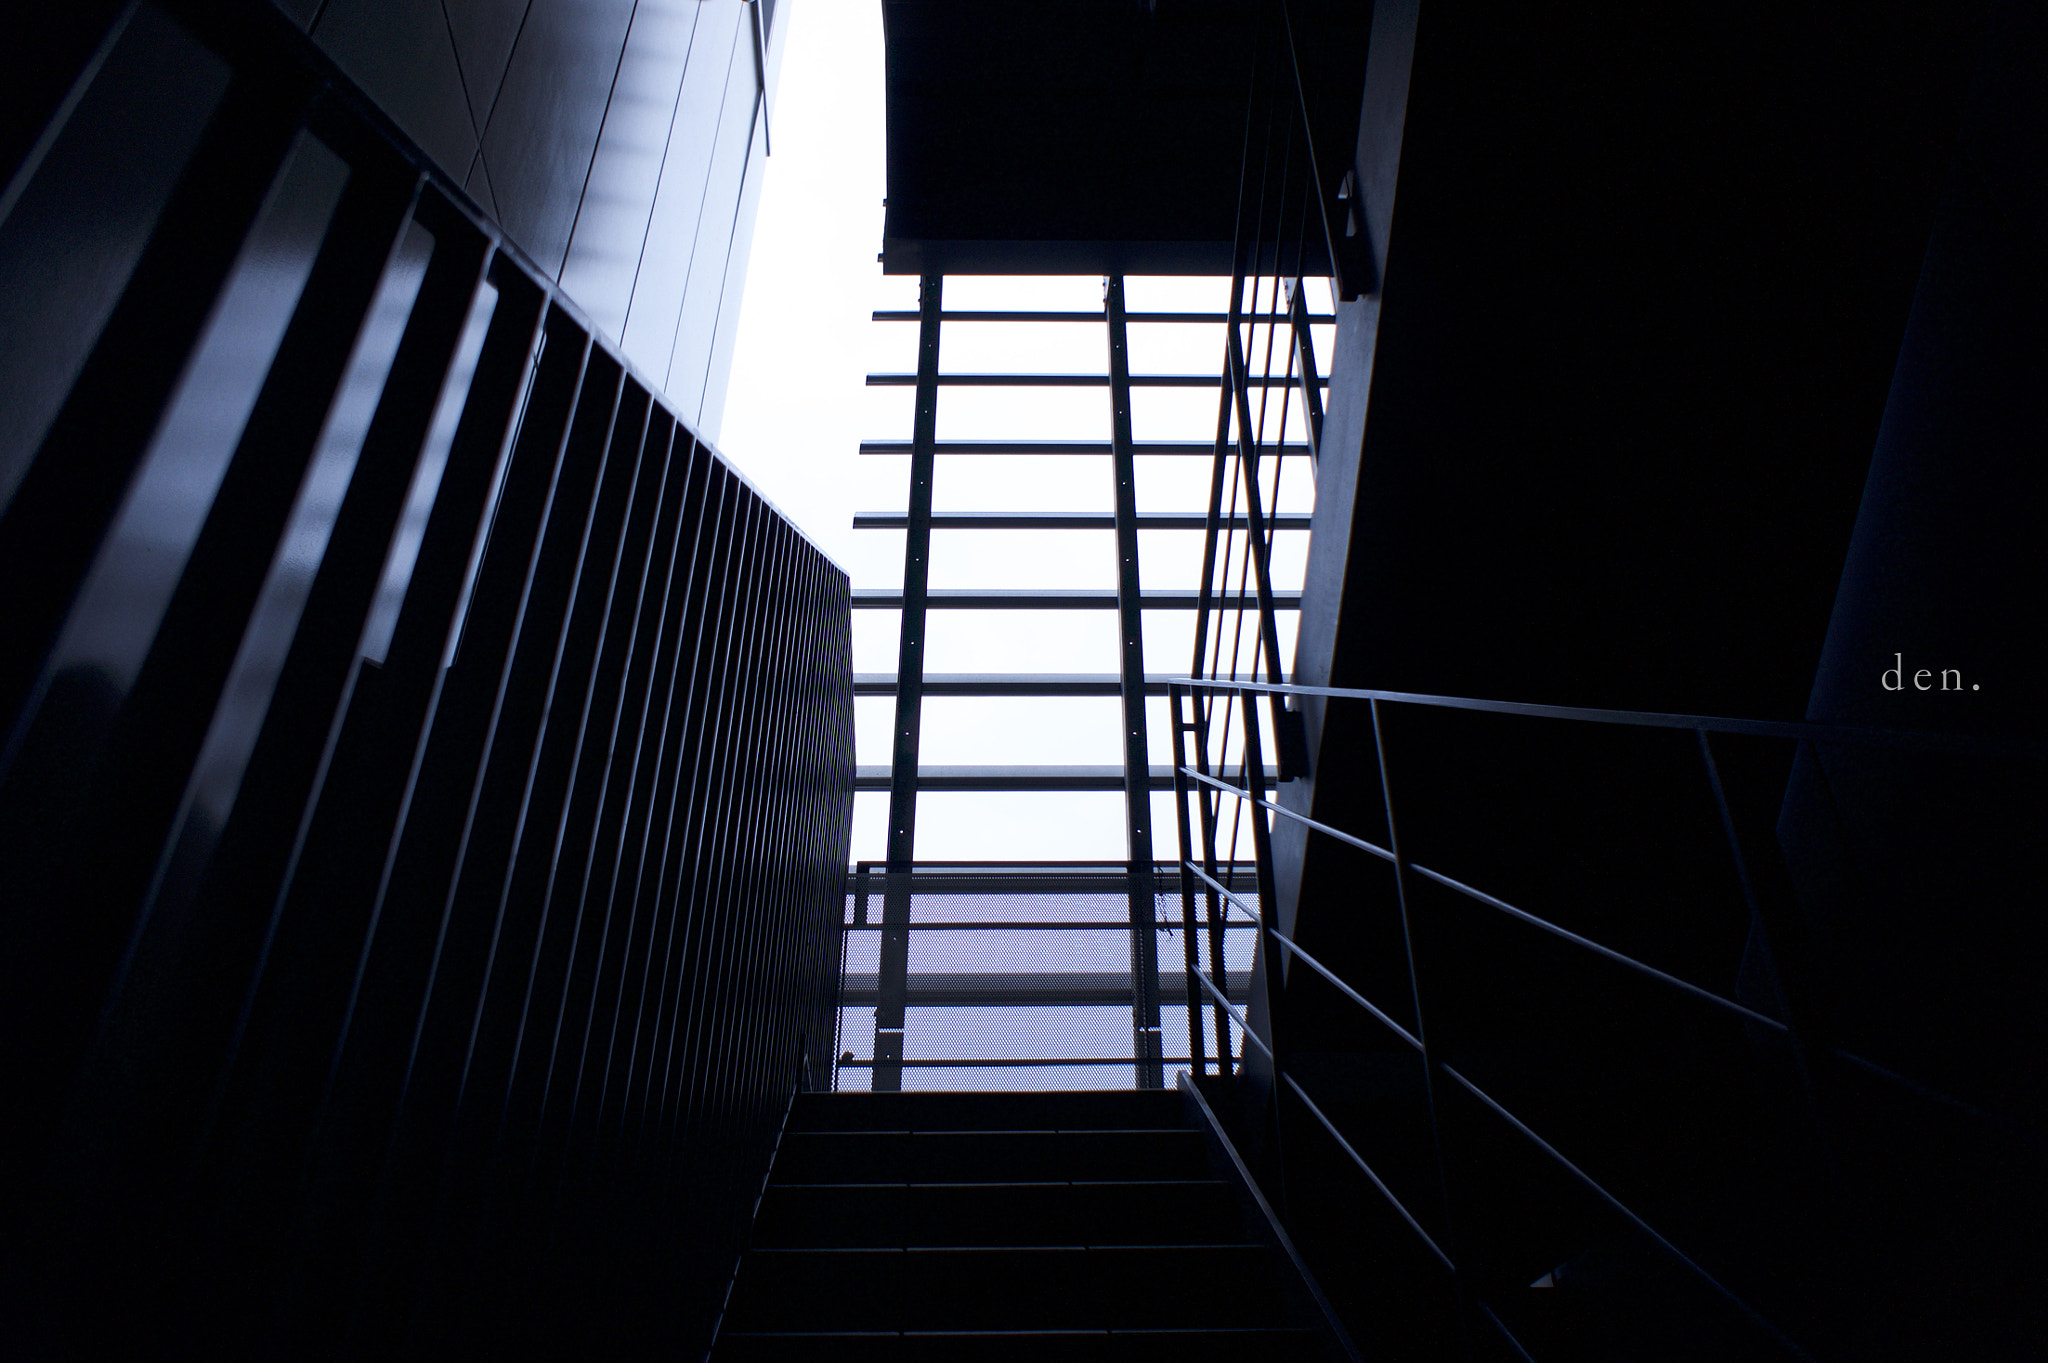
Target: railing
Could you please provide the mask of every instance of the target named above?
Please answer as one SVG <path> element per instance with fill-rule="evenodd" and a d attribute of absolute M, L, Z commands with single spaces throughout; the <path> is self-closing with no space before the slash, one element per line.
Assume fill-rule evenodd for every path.
<path fill-rule="evenodd" d="M 833 906 L 846 854 L 854 755 L 847 578 L 713 450 L 538 266 L 271 4 L 76 5 L 47 30 L 80 38 L 70 95 L 0 202 L 9 255 L 0 283 L 56 366 L 0 395 L 11 481 L 0 496 L 0 966 L 10 1169 L 0 1188 L 11 1241 L 0 1311 L 15 1351 L 112 1356 L 701 1353 L 792 1090 L 829 1061 Z M 132 263 L 66 273 L 78 247 L 56 223 L 106 223 Z M 30 31 L 8 68 L 27 66 L 46 35 Z"/>
<path fill-rule="evenodd" d="M 1291 1094 L 1441 1266 L 1456 1276 L 1452 1247 L 1426 1226 L 1443 1223 L 1441 1213 L 1400 1195 L 1359 1150 L 1364 1141 L 1340 1128 L 1293 1072 L 1285 974 L 1297 962 L 1423 1063 L 1433 1144 L 1441 1167 L 1445 1139 L 1438 1113 L 1448 1086 L 1495 1114 L 1539 1155 L 1649 1240 L 1788 1356 L 1807 1355 L 1749 1300 L 1631 1206 L 1609 1183 L 1548 1140 L 1477 1079 L 1450 1063 L 1430 1037 L 1417 956 L 1417 897 L 1431 886 L 1633 975 L 1640 984 L 1715 1010 L 1739 1025 L 1790 1041 L 1803 1067 L 1832 1063 L 1952 1106 L 1967 1106 L 1896 1069 L 1828 1042 L 1793 991 L 1780 991 L 1783 1016 L 1654 964 L 1412 857 L 1403 843 L 1400 788 L 1388 745 L 1396 711 L 1456 712 L 1693 735 L 1700 768 L 1746 910 L 1760 927 L 1774 960 L 1799 961 L 1798 926 L 1788 921 L 1781 901 L 1759 889 L 1757 838 L 1732 807 L 1715 741 L 1732 739 L 1881 748 L 1953 757 L 2043 760 L 2047 744 L 1826 725 L 1528 704 L 1361 689 L 1186 679 L 1169 685 L 1175 733 L 1185 919 L 1192 922 L 1196 885 L 1220 911 L 1210 914 L 1210 925 L 1244 923 L 1259 934 L 1254 969 L 1267 1009 L 1262 1017 L 1248 1019 L 1217 990 L 1215 981 L 1193 960 L 1188 964 L 1191 1035 L 1202 1035 L 1191 1014 L 1205 999 L 1217 1037 L 1234 1023 L 1271 1071 L 1266 1098 L 1276 1132 L 1281 1094 Z M 1277 922 L 1271 820 L 1291 821 L 1312 838 L 1330 839 L 1391 867 L 1411 997 L 1389 1010 L 1308 950 Z M 1278 799 L 1258 760 L 1257 700 L 1284 696 L 1367 707 L 1376 792 L 1387 830 L 1383 842 L 1322 822 Z M 1216 855 L 1217 803 L 1227 798 L 1247 815 L 1256 856 L 1256 900 L 1208 875 Z M 1244 742 L 1236 767 L 1211 765 L 1199 746 L 1190 753 L 1189 703 L 1206 693 L 1235 708 Z M 1318 918 L 1325 929 L 1339 905 L 1303 903 L 1296 924 Z M 1515 1338 L 1488 1302 L 1474 1295 L 1471 1306 L 1511 1341 Z M 1186 810 L 1190 796 L 1202 803 L 1202 840 L 1195 842 Z M 1218 1045 L 1217 1073 L 1233 1073 L 1228 1051 Z M 1318 1049 L 1335 1046 L 1326 1029 L 1315 1038 Z"/>
<path fill-rule="evenodd" d="M 1275 687 L 1288 679 L 1280 615 L 1300 610 L 1301 592 L 1275 588 L 1274 529 L 1312 517 L 1282 509 L 1288 474 L 1315 479 L 1324 421 L 1324 379 L 1316 359 L 1315 327 L 1336 321 L 1334 313 L 1310 312 L 1306 274 L 1313 275 L 1319 251 L 1333 307 L 1373 283 L 1352 176 L 1336 172 L 1315 145 L 1316 80 L 1305 74 L 1293 18 L 1282 0 L 1265 5 L 1247 96 L 1244 156 L 1221 382 L 1190 673 L 1194 678 L 1251 678 Z M 1263 720 L 1245 705 L 1241 735 L 1228 707 L 1218 713 L 1200 691 L 1190 714 L 1173 705 L 1174 785 L 1183 867 L 1191 841 L 1183 756 L 1192 740 L 1201 781 L 1235 755 L 1240 765 L 1272 761 L 1281 782 L 1301 774 L 1307 762 L 1301 716 L 1273 690 Z M 1204 863 L 1180 880 L 1189 969 L 1193 971 L 1197 892 L 1204 896 L 1206 931 L 1220 934 L 1226 917 L 1214 874 L 1220 809 L 1213 795 L 1197 803 Z M 1192 974 L 1188 1002 L 1192 1062 L 1200 1073 L 1207 1065 Z M 1219 1065 L 1227 1072 L 1233 1055 L 1230 1033 L 1219 1010 L 1213 1038 Z M 1235 861 L 1246 825 L 1233 808 L 1224 860 Z M 1254 847 L 1254 864 L 1269 867 L 1270 856 Z M 1261 902 L 1270 903 L 1270 883 L 1260 882 Z"/>
<path fill-rule="evenodd" d="M 1842 1042 L 1815 1001 L 1820 968 L 1776 846 L 1788 753 L 1818 769 L 1822 749 L 2040 762 L 2044 745 L 1811 724 L 1554 706 L 1286 683 L 1291 649 L 1279 612 L 1317 604 L 1276 588 L 1272 531 L 1301 458 L 1313 479 L 1324 445 L 1323 385 L 1303 278 L 1323 254 L 1335 303 L 1376 287 L 1353 180 L 1317 154 L 1309 56 L 1286 0 L 1271 0 L 1248 100 L 1243 185 L 1190 676 L 1169 683 L 1190 1074 L 1243 1096 L 1246 1154 L 1317 1270 L 1352 1275 L 1331 1300 L 1396 1355 L 1405 1317 L 1438 1312 L 1413 1332 L 1420 1353 L 1456 1340 L 1487 1356 L 1584 1356 L 1569 1313 L 1605 1291 L 1601 1312 L 1660 1312 L 1651 1357 L 1682 1328 L 1691 1357 L 1806 1357 L 1818 1314 L 1840 1311 L 1826 1287 L 1794 1288 L 1755 1241 L 1716 1243 L 1736 1217 L 1681 1210 L 1706 1180 L 1690 1135 L 1676 1176 L 1628 1160 L 1613 1112 L 1516 1071 L 1530 1056 L 1491 1029 L 1525 1026 L 1579 1038 L 1540 1011 L 1473 1001 L 1475 989 L 1553 989 L 1555 976 L 1628 995 L 1616 1014 L 1570 999 L 1599 1028 L 1655 1032 L 1611 1053 L 1639 1057 L 1674 1039 L 1708 1038 L 1724 1049 L 1666 1066 L 1709 1094 L 1688 1108 L 1665 1096 L 1612 1102 L 1631 1111 L 1707 1113 L 1716 1132 L 1776 1114 L 1729 1085 L 1781 1081 L 1790 1092 L 1784 1147 L 1739 1166 L 1774 1178 L 1831 1177 L 1828 1120 L 1855 1121 L 1864 1109 L 1828 1095 L 1872 1085 L 2039 1149 L 2039 1137 L 1892 1057 Z M 1634 772 L 1656 771 L 1655 797 L 1691 822 L 1683 874 L 1702 873 L 1687 903 L 1710 909 L 1707 929 L 1589 912 L 1560 875 L 1555 899 L 1499 883 L 1528 844 L 1474 852 L 1471 821 L 1440 819 L 1449 753 L 1435 743 L 1452 725 L 1493 726 L 1462 757 L 1514 737 L 1564 767 L 1627 747 Z M 1402 1076 L 1401 1120 L 1329 1079 L 1333 1056 L 1385 1064 Z M 1197 942 L 1249 931 L 1258 941 L 1248 996 L 1212 976 Z M 1454 933 L 1486 938 L 1496 952 L 1475 984 L 1445 943 Z M 1628 1245 L 1628 1287 L 1583 1266 L 1603 1246 Z M 1356 1172 L 1358 1218 L 1333 1213 L 1332 1168 Z M 1717 932 L 1718 975 L 1667 936 Z M 1316 713 L 1322 745 L 1309 781 L 1306 713 Z M 1250 854 L 1249 888 L 1216 874 Z M 1600 1080 L 1670 1087 L 1671 1073 Z M 1288 1206 L 1289 1171 L 1315 1196 Z M 1311 856 L 1343 874 L 1307 877 Z M 1594 1072 L 1583 1056 L 1555 1072 Z M 1360 1220 L 1381 1226 L 1369 1250 Z"/>

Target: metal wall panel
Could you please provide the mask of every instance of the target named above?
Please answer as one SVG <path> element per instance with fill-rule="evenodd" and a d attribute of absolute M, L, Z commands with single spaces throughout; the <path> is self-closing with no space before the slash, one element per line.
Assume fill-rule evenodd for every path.
<path fill-rule="evenodd" d="M 0 524 L 7 671 L 0 784 L 8 1155 L 5 1335 L 29 1348 L 103 1354 L 636 1356 L 705 1346 L 790 1093 L 829 1069 L 838 908 L 853 790 L 850 594 L 844 574 L 778 516 L 454 187 L 376 123 L 287 20 L 258 5 L 226 22 L 197 5 L 151 9 L 114 31 L 64 112 L 94 132 L 16 174 L 0 236 L 17 244 L 4 291 L 27 290 L 49 226 L 110 203 L 136 239 L 96 287 L 50 292 L 39 305 L 74 346 Z M 171 135 L 151 113 L 197 91 L 196 125 Z M 123 182 L 106 165 L 140 146 L 164 171 Z M 36 396 L 9 393 L 0 426 L 22 430 Z"/>
<path fill-rule="evenodd" d="M 703 393 L 697 423 L 715 439 L 720 432 L 760 196 L 765 175 L 762 163 L 768 138 L 767 119 L 757 119 L 753 132 L 754 148 L 750 149 L 724 268 L 724 279 L 703 381 Z"/>
<path fill-rule="evenodd" d="M 714 411 L 721 407 L 731 329 L 736 318 L 752 221 L 751 201 L 768 148 L 766 129 L 756 127 L 763 73 L 775 68 L 781 37 L 741 0 L 452 0 L 448 4 L 346 0 L 289 5 L 278 5 L 548 275 L 557 279 L 605 337 L 626 343 L 635 361 L 678 395 L 684 417 L 696 423 L 709 391 Z M 679 346 L 677 321 L 686 292 L 691 300 L 689 342 Z"/>
<path fill-rule="evenodd" d="M 679 92 L 663 162 L 660 186 L 652 209 L 622 344 L 635 362 L 652 373 L 668 376 L 676 344 L 677 319 L 689 280 L 694 245 L 706 213 L 706 188 L 729 82 L 746 67 L 740 27 L 744 6 L 730 0 L 709 0 L 699 14 Z"/>
<path fill-rule="evenodd" d="M 324 51 L 442 167 L 459 178 L 468 170 L 477 154 L 480 127 L 465 90 L 466 79 L 442 5 L 435 0 L 329 0 L 320 9 L 309 30 Z"/>
<path fill-rule="evenodd" d="M 690 257 L 689 274 L 676 326 L 674 349 L 666 384 L 693 420 L 701 410 L 705 377 L 709 369 L 721 303 L 726 294 L 726 266 L 739 216 L 738 209 L 759 119 L 758 89 L 752 74 L 751 38 L 742 12 L 703 193 L 703 204 Z"/>
<path fill-rule="evenodd" d="M 507 66 L 531 6 L 531 0 L 443 0 L 442 9 L 462 69 L 465 88 L 477 128 L 487 126 L 503 85 Z"/>
<path fill-rule="evenodd" d="M 559 273 L 613 93 L 634 8 L 631 0 L 535 0 L 529 9 L 482 137 L 482 160 L 488 165 L 502 224 L 547 273 Z"/>
<path fill-rule="evenodd" d="M 561 276 L 562 286 L 588 310 L 598 331 L 615 340 L 622 335 L 660 179 L 682 77 L 700 7 L 694 0 L 649 1 L 636 7 Z"/>

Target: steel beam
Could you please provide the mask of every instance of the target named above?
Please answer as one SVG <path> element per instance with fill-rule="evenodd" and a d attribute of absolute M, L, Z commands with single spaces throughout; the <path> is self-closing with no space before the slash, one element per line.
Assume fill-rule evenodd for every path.
<path fill-rule="evenodd" d="M 1105 280 L 1105 313 L 1109 371 L 1116 552 L 1124 783 L 1130 876 L 1128 899 L 1131 922 L 1133 1024 L 1138 1088 L 1157 1089 L 1163 1086 L 1161 1019 L 1152 867 L 1151 800 L 1152 783 L 1146 728 L 1142 617 L 1146 602 L 1140 587 L 1138 526 L 1131 410 L 1131 393 L 1123 278 L 1113 274 Z"/>
<path fill-rule="evenodd" d="M 919 864 L 909 879 L 914 894 L 938 896 L 961 895 L 1120 895 L 1124 892 L 1126 865 L 1123 861 L 1080 861 L 1060 863 L 925 862 Z M 1217 864 L 1214 878 L 1227 890 L 1255 891 L 1255 867 L 1248 861 Z M 1154 863 L 1154 881 L 1167 893 L 1178 887 L 1181 870 L 1172 863 Z M 873 875 L 884 870 L 886 862 L 864 861 L 857 864 L 855 875 Z M 1104 920 L 1105 925 L 1122 928 L 1125 920 Z"/>
<path fill-rule="evenodd" d="M 915 608 L 920 612 L 929 609 L 991 610 L 996 609 L 1117 609 L 1121 605 L 1116 591 L 1082 590 L 993 589 L 989 590 L 940 590 L 919 592 Z M 1138 603 L 1142 609 L 1197 609 L 1200 593 L 1192 590 L 1156 590 L 1143 592 Z M 906 607 L 905 593 L 885 590 L 856 590 L 851 603 L 855 609 L 894 609 Z M 1213 609 L 1254 609 L 1262 607 L 1265 599 L 1255 594 L 1212 594 L 1209 599 Z M 1299 609 L 1300 593 L 1271 593 L 1270 600 L 1274 609 Z M 930 528 L 926 517 L 920 517 L 913 535 L 922 534 L 927 545 Z M 1277 653 L 1273 653 L 1274 672 L 1277 676 Z"/>
<path fill-rule="evenodd" d="M 1115 387 L 1118 381 L 1107 375 L 1075 374 L 1026 374 L 955 373 L 936 376 L 936 384 L 950 387 Z M 1120 382 L 1126 387 L 1191 388 L 1216 389 L 1225 381 L 1217 375 L 1125 375 Z M 871 387 L 923 387 L 923 376 L 915 373 L 869 373 L 865 383 Z M 1250 387 L 1285 387 L 1293 381 L 1289 377 L 1250 376 L 1246 381 Z"/>
<path fill-rule="evenodd" d="M 1013 440 L 939 441 L 934 447 L 936 454 L 980 456 L 1052 456 L 1107 455 L 1113 452 L 1108 442 L 1080 442 Z M 1133 442 L 1132 451 L 1139 456 L 1213 457 L 1214 446 L 1209 443 L 1176 442 Z M 858 452 L 862 455 L 889 456 L 910 456 L 913 452 L 913 441 L 874 440 L 861 442 Z M 1274 447 L 1288 453 L 1306 453 L 1309 446 L 1302 443 L 1288 443 Z"/>
<path fill-rule="evenodd" d="M 1076 529 L 1114 529 L 1119 522 L 1113 512 L 1060 512 L 960 513 L 935 513 L 928 519 L 932 529 L 1005 529 L 1028 530 Z M 1205 530 L 1208 521 L 1202 513 L 1140 512 L 1134 517 L 1138 530 Z M 909 519 L 906 513 L 874 512 L 856 514 L 851 527 L 855 529 L 907 529 Z M 1265 519 L 1269 529 L 1309 530 L 1313 517 L 1303 513 L 1272 513 Z M 1227 521 L 1233 528 L 1244 529 L 1250 524 L 1246 516 L 1237 516 Z"/>
<path fill-rule="evenodd" d="M 1124 766 L 998 766 L 923 766 L 915 775 L 915 789 L 930 791 L 1029 792 L 1124 791 L 1133 779 Z M 856 790 L 868 791 L 895 790 L 895 781 L 891 768 L 865 766 L 857 769 Z M 1149 790 L 1173 790 L 1173 768 L 1167 764 L 1139 768 L 1139 782 L 1149 782 Z M 1277 769 L 1267 769 L 1267 780 L 1278 781 Z"/>
<path fill-rule="evenodd" d="M 1028 311 L 949 311 L 942 313 L 943 321 L 990 322 L 1076 322 L 1093 323 L 1102 319 L 1095 312 Z M 1228 313 L 1126 312 L 1126 322 L 1133 324 L 1200 324 L 1219 325 L 1228 321 Z M 880 322 L 920 320 L 920 313 L 913 310 L 877 310 L 872 313 L 872 320 Z M 1333 323 L 1336 319 L 1332 314 L 1314 314 L 1309 320 L 1318 323 Z"/>
<path fill-rule="evenodd" d="M 1120 696 L 1123 692 L 1119 674 L 927 674 L 921 681 L 924 696 L 991 696 L 1024 697 Z M 898 679 L 891 673 L 860 673 L 853 678 L 856 695 L 896 695 Z M 1144 693 L 1149 696 L 1166 696 L 1175 674 L 1147 674 Z M 1258 681 L 1259 677 L 1242 675 L 1226 680 Z"/>
<path fill-rule="evenodd" d="M 1132 997 L 1135 983 L 1127 973 L 1112 971 L 1025 971 L 1021 972 L 922 972 L 910 986 L 909 999 L 920 1006 L 983 1007 L 1051 1006 L 1105 1006 L 1123 1003 Z M 841 984 L 845 1003 L 856 1006 L 878 999 L 876 975 L 850 972 Z M 1184 1004 L 1189 987 L 1185 976 L 1160 980 L 1159 993 L 1164 1003 Z M 1249 992 L 1251 976 L 1249 969 L 1231 973 L 1225 984 L 1229 997 L 1242 1000 Z"/>
<path fill-rule="evenodd" d="M 1304 407 L 1305 424 L 1308 434 L 1308 453 L 1312 462 L 1318 459 L 1323 421 L 1322 389 L 1327 382 L 1320 377 L 1315 358 L 1311 326 L 1302 296 L 1301 280 L 1296 279 L 1290 289 L 1289 312 L 1292 345 L 1296 362 L 1297 385 Z M 1268 517 L 1270 525 L 1278 526 L 1281 517 Z"/>
<path fill-rule="evenodd" d="M 943 277 L 929 274 L 921 280 L 920 328 L 903 588 L 896 603 L 901 609 L 898 678 L 893 738 L 885 884 L 872 1085 L 875 1091 L 900 1090 L 908 967 L 909 877 L 913 867 L 924 646 L 925 641 Z"/>

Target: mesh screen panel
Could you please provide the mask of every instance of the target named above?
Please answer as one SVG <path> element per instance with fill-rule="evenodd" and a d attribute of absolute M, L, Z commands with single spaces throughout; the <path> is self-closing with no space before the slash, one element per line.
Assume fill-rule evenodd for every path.
<path fill-rule="evenodd" d="M 1134 947 L 1123 867 L 919 869 L 910 894 L 902 1088 L 906 1090 L 1021 1090 L 1137 1087 L 1140 1075 L 1134 1029 L 1143 1004 L 1133 975 Z M 883 877 L 878 866 L 857 869 L 846 899 L 836 1088 L 864 1091 L 872 1082 L 884 908 Z M 1157 966 L 1150 993 L 1159 1000 L 1166 1075 L 1189 1065 L 1183 906 L 1176 883 L 1163 881 L 1168 892 L 1153 895 Z M 1232 910 L 1225 928 L 1228 994 L 1242 1007 L 1252 962 L 1254 927 L 1243 910 Z M 1214 976 L 1209 935 L 1198 899 L 1197 959 Z M 1238 892 L 1256 905 L 1248 886 Z"/>

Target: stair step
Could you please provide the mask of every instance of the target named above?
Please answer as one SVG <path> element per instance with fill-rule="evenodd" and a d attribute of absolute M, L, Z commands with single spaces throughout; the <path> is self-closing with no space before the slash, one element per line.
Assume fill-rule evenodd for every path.
<path fill-rule="evenodd" d="M 1199 1180 L 1209 1177 L 1207 1152 L 1200 1135 L 1190 1130 L 1138 1129 L 1134 1130 L 990 1131 L 986 1130 L 830 1131 L 785 1132 L 775 1158 L 774 1183 L 911 1183 L 1126 1182 Z"/>
<path fill-rule="evenodd" d="M 721 1332 L 712 1363 L 929 1363 L 1039 1363 L 1056 1358 L 1062 1363 L 1259 1363 L 1296 1363 L 1317 1358 L 1317 1336 L 1309 1330 L 1285 1326 L 1247 1329 L 1116 1331 L 947 1332 L 903 1334 L 798 1333 L 784 1334 Z"/>
<path fill-rule="evenodd" d="M 1264 1246 L 1227 1244 L 1203 1246 L 893 1250 L 752 1250 L 741 1261 L 723 1327 L 736 1332 L 771 1332 L 801 1329 L 837 1332 L 1243 1328 L 1283 1324 L 1271 1258 Z"/>
<path fill-rule="evenodd" d="M 1035 1183 L 864 1185 L 771 1185 L 759 1206 L 752 1243 L 758 1248 L 948 1247 L 1205 1243 L 1237 1238 L 1240 1214 L 1231 1185 L 1219 1180 L 1125 1183 Z"/>
<path fill-rule="evenodd" d="M 1184 1125 L 1180 1095 L 1174 1090 L 1081 1090 L 1062 1092 L 972 1093 L 810 1093 L 797 1095 L 786 1129 L 791 1132 L 846 1131 L 1178 1128 Z"/>

